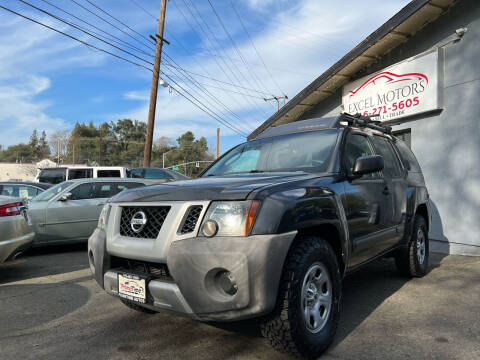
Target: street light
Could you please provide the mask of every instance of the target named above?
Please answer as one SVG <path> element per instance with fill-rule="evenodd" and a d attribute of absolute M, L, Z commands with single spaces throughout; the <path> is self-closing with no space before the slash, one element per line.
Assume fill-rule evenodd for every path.
<path fill-rule="evenodd" d="M 170 152 L 177 150 L 179 149 L 175 148 L 173 149 L 172 149 L 168 151 L 163 153 L 162 156 L 162 168 L 165 168 L 165 155 Z"/>

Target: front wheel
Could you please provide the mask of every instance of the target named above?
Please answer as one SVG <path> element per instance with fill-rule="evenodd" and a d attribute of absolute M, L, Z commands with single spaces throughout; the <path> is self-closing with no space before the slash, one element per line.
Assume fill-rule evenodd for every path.
<path fill-rule="evenodd" d="M 315 358 L 319 356 L 326 350 L 333 340 L 339 320 L 341 289 L 341 279 L 339 267 L 335 253 L 326 240 L 309 236 L 298 239 L 298 244 L 290 252 L 284 266 L 276 308 L 272 314 L 265 319 L 261 325 L 262 334 L 267 338 L 275 349 L 295 355 L 310 358 Z"/>
<path fill-rule="evenodd" d="M 396 255 L 395 258 L 396 265 L 400 273 L 408 277 L 422 277 L 427 274 L 429 258 L 429 245 L 428 232 L 426 222 L 423 216 L 417 214 L 415 215 L 413 229 L 409 243 L 407 248 Z"/>

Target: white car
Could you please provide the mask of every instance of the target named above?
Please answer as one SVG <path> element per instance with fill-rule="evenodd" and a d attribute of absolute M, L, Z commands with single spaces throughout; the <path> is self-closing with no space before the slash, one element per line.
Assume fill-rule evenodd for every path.
<path fill-rule="evenodd" d="M 34 233 L 28 224 L 26 219 L 25 208 L 23 199 L 15 197 L 3 196 L 0 195 L 0 263 L 16 255 L 30 246 L 34 237 Z"/>
<path fill-rule="evenodd" d="M 128 173 L 127 168 L 123 167 L 107 166 L 87 167 L 89 166 L 82 167 L 76 166 L 74 167 L 58 167 L 41 169 L 36 178 L 36 182 L 43 182 L 53 184 L 57 184 L 67 180 L 81 179 L 86 178 L 128 178 Z"/>

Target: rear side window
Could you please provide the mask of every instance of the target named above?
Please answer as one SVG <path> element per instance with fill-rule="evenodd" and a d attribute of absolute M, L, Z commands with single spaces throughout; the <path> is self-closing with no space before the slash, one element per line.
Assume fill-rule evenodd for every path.
<path fill-rule="evenodd" d="M 384 168 L 383 172 L 385 176 L 393 178 L 396 177 L 401 177 L 402 173 L 401 167 L 397 156 L 394 151 L 393 147 L 389 141 L 389 140 L 383 137 L 373 135 L 372 139 L 375 147 L 379 153 L 384 159 Z"/>
<path fill-rule="evenodd" d="M 121 174 L 120 170 L 98 170 L 97 173 L 97 177 L 102 177 L 100 178 L 107 177 L 120 177 L 121 175 Z"/>
<path fill-rule="evenodd" d="M 60 183 L 66 180 L 66 170 L 68 169 L 42 169 L 39 175 L 39 182 L 43 182 L 47 183 L 56 184 Z"/>
<path fill-rule="evenodd" d="M 115 183 L 85 183 L 79 185 L 70 191 L 72 195 L 71 200 L 80 200 L 102 198 L 108 198 L 114 195 Z"/>
<path fill-rule="evenodd" d="M 139 168 L 138 169 L 134 169 L 130 170 L 129 175 L 129 177 L 134 178 L 143 178 L 143 169 Z"/>
<path fill-rule="evenodd" d="M 91 178 L 93 177 L 93 169 L 69 169 L 68 172 L 68 178 L 71 179 Z"/>
<path fill-rule="evenodd" d="M 408 171 L 421 173 L 421 169 L 419 164 L 414 154 L 413 153 L 403 141 L 397 139 L 395 143 L 396 146 L 404 164 Z"/>
<path fill-rule="evenodd" d="M 7 185 L 0 185 L 0 195 L 3 195 L 23 198 L 28 199 L 30 199 L 37 195 L 37 190 L 36 188 L 31 186 L 23 185 L 5 184 Z"/>
<path fill-rule="evenodd" d="M 168 174 L 164 171 L 160 169 L 145 169 L 145 173 L 144 177 L 147 179 L 173 179 L 173 177 L 169 174 Z"/>

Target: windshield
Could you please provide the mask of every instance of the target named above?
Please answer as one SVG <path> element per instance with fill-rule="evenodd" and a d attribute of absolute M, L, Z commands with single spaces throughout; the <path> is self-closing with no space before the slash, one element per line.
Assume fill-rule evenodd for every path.
<path fill-rule="evenodd" d="M 37 196 L 32 199 L 31 201 L 48 201 L 64 190 L 73 183 L 71 181 L 67 181 L 56 185 L 43 192 Z"/>
<path fill-rule="evenodd" d="M 291 134 L 252 141 L 242 144 L 233 149 L 224 156 L 202 175 L 204 176 L 215 176 L 240 173 L 249 173 L 290 171 L 318 172 L 325 171 L 328 165 L 329 159 L 339 131 L 335 129 Z"/>

